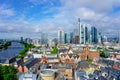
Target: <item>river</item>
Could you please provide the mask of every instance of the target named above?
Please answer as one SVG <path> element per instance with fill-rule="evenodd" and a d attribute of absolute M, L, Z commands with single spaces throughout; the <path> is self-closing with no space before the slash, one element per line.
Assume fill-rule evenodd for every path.
<path fill-rule="evenodd" d="M 0 50 L 0 59 L 6 59 L 11 58 L 19 54 L 20 51 L 23 50 L 24 46 L 21 44 L 17 42 L 12 42 L 11 44 L 12 45 L 7 48 L 8 49 Z"/>

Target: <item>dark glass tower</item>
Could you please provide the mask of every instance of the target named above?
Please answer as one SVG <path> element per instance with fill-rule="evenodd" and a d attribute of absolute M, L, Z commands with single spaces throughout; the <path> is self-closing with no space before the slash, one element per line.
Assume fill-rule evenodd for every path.
<path fill-rule="evenodd" d="M 67 33 L 64 33 L 64 42 L 65 40 L 64 44 L 65 43 L 69 42 L 67 40 Z"/>
<path fill-rule="evenodd" d="M 74 36 L 73 32 L 70 32 L 70 43 L 73 43 L 74 41 Z"/>
<path fill-rule="evenodd" d="M 93 25 L 91 28 L 91 37 L 92 39 L 91 40 L 93 44 L 96 44 L 98 42 L 97 37 L 97 30 Z"/>
<path fill-rule="evenodd" d="M 85 27 L 85 43 L 88 43 L 88 29 L 89 28 Z"/>

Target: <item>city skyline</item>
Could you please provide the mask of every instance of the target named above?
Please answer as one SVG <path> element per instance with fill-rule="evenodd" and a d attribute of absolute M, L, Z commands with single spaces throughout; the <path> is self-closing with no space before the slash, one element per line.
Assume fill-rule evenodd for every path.
<path fill-rule="evenodd" d="M 78 30 L 78 18 L 82 19 L 81 20 L 81 23 L 90 24 L 88 25 L 94 26 L 101 32 L 108 35 L 108 34 L 112 36 L 118 36 L 118 32 L 120 29 L 119 24 L 120 26 L 120 16 L 118 16 L 120 12 L 120 1 L 118 0 L 105 0 L 100 1 L 92 0 L 83 0 L 85 1 L 79 0 L 36 0 L 21 0 L 23 1 L 17 0 L 1 0 L 0 3 L 0 38 L 20 38 L 21 36 L 25 37 L 40 38 L 41 33 L 47 33 L 52 37 L 56 37 L 57 39 L 57 31 L 59 30 L 63 30 L 66 32 L 68 32 L 72 30 L 77 28 Z M 107 2 L 107 6 L 106 4 Z"/>

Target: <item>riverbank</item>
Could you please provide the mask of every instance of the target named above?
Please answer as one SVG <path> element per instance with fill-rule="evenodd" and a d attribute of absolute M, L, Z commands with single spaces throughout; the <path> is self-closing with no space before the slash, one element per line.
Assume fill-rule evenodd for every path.
<path fill-rule="evenodd" d="M 7 47 L 10 46 L 11 46 L 11 41 L 3 42 L 5 41 L 0 41 L 0 50 L 5 49 L 9 48 Z"/>
<path fill-rule="evenodd" d="M 32 44 L 30 44 L 23 42 L 21 42 L 22 45 L 24 45 L 24 49 L 21 51 L 17 57 L 18 58 L 24 58 L 27 54 L 27 53 L 31 48 L 35 48 L 36 47 Z"/>
<path fill-rule="evenodd" d="M 16 56 L 20 54 L 19 53 L 24 49 L 24 47 L 21 43 L 17 42 L 11 42 L 11 45 L 9 46 L 5 49 L 0 50 L 0 59 L 8 59 Z"/>

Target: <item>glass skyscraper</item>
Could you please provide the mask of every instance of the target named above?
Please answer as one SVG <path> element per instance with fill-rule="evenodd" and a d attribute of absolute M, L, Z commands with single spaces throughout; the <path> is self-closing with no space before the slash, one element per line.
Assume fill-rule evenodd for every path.
<path fill-rule="evenodd" d="M 70 32 L 70 43 L 73 43 L 74 41 L 74 36 L 73 32 Z"/>
<path fill-rule="evenodd" d="M 97 37 L 97 30 L 93 25 L 91 28 L 91 37 L 92 39 L 91 40 L 93 44 L 97 43 L 98 42 Z"/>
<path fill-rule="evenodd" d="M 87 27 L 85 27 L 85 24 L 80 24 L 79 29 L 79 43 L 81 44 L 85 44 L 86 42 L 87 36 L 87 32 L 86 34 L 87 30 Z"/>
<path fill-rule="evenodd" d="M 41 33 L 41 44 L 48 44 L 48 34 L 46 33 Z"/>
<path fill-rule="evenodd" d="M 64 40 L 65 37 L 64 36 L 64 31 L 60 30 L 58 32 L 58 43 L 60 44 L 64 44 L 65 40 L 64 42 L 65 38 Z"/>
<path fill-rule="evenodd" d="M 64 33 L 64 40 L 65 42 L 63 43 L 68 43 L 68 38 L 67 33 Z"/>

